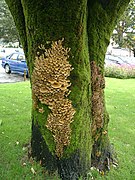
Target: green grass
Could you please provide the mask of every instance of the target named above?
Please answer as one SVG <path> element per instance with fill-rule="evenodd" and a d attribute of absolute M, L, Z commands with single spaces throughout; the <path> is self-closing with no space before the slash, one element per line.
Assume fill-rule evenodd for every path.
<path fill-rule="evenodd" d="M 35 162 L 31 160 L 29 161 L 27 157 L 27 152 L 26 143 L 29 143 L 31 134 L 31 98 L 30 87 L 29 82 L 22 82 L 22 83 L 0 84 L 0 125 L 0 179 L 3 180 L 23 180 L 23 179 L 27 180 L 31 179 L 40 180 L 44 179 L 44 174 L 43 170 L 38 163 L 35 163 Z M 36 172 L 35 176 L 32 172 L 31 169 L 32 167 Z"/>
<path fill-rule="evenodd" d="M 27 180 L 31 179 L 40 180 L 55 180 L 59 178 L 48 177 L 44 171 L 40 166 L 39 163 L 35 163 L 33 160 L 29 161 L 26 156 L 27 148 L 25 148 L 25 144 L 29 142 L 31 134 L 31 98 L 30 87 L 29 82 L 23 82 L 19 83 L 5 84 L 0 84 L 0 180 Z M 109 132 L 111 142 L 113 143 L 118 156 L 119 162 L 118 168 L 113 168 L 106 176 L 102 177 L 97 174 L 93 172 L 95 179 L 118 180 L 135 180 L 135 145 L 134 141 L 135 127 L 135 104 L 134 106 L 135 98 L 135 79 L 123 80 L 111 78 L 106 78 L 106 98 L 107 108 L 110 115 Z M 31 171 L 32 166 L 36 172 L 35 176 Z M 26 163 L 25 167 L 22 163 Z"/>
<path fill-rule="evenodd" d="M 110 115 L 109 132 L 111 142 L 113 143 L 118 156 L 119 164 L 118 169 L 114 171 L 114 170 L 110 172 L 108 176 L 104 179 L 109 179 L 109 180 L 113 179 L 120 180 L 135 180 L 135 141 L 134 143 L 135 135 L 135 81 L 134 79 L 122 80 L 118 79 L 106 78 L 106 98 L 107 108 Z"/>

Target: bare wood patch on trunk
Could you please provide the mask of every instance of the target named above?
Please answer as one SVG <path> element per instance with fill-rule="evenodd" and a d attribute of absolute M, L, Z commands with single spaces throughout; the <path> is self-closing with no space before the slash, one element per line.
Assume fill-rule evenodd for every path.
<path fill-rule="evenodd" d="M 92 119 L 93 117 L 92 124 L 92 133 L 93 137 L 94 137 L 98 129 L 102 128 L 103 127 L 104 119 L 104 90 L 103 90 L 105 86 L 105 83 L 103 74 L 102 74 L 100 69 L 97 65 L 95 61 L 92 61 L 91 64 L 91 72 L 92 94 L 91 101 L 92 99 Z"/>

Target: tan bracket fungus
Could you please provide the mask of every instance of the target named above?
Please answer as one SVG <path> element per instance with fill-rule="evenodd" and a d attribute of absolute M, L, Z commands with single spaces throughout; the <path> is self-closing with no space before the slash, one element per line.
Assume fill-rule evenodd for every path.
<path fill-rule="evenodd" d="M 45 52 L 41 55 L 36 57 L 35 61 L 35 65 L 32 76 L 32 88 L 34 103 L 35 108 L 37 108 L 40 113 L 41 113 L 45 112 L 43 108 L 38 108 L 37 103 L 37 101 L 39 101 L 43 104 L 49 105 L 48 106 L 51 111 L 52 112 L 48 115 L 46 127 L 53 133 L 53 135 L 56 145 L 56 155 L 60 158 L 62 155 L 64 146 L 66 146 L 70 144 L 71 131 L 70 124 L 72 123 L 75 110 L 73 109 L 71 100 L 67 99 L 67 95 L 68 96 L 70 92 L 68 88 L 71 84 L 69 80 L 67 79 L 70 75 L 70 71 L 73 69 L 67 60 L 69 57 L 68 52 L 69 54 L 70 49 L 68 48 L 64 48 L 62 45 L 63 40 L 58 40 L 60 41 L 52 42 L 51 48 L 47 49 L 45 49 L 42 45 L 41 49 Z"/>

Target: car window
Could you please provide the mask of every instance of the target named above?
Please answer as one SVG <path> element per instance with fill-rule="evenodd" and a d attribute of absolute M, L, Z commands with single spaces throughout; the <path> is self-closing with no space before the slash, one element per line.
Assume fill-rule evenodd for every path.
<path fill-rule="evenodd" d="M 21 55 L 18 55 L 18 60 L 25 60 L 25 56 L 23 54 L 19 54 Z"/>
<path fill-rule="evenodd" d="M 18 54 L 12 54 L 10 58 L 12 60 L 17 60 L 17 58 Z"/>

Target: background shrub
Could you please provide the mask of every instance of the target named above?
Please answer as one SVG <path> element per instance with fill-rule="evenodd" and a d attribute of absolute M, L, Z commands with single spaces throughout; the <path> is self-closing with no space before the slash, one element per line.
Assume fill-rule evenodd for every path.
<path fill-rule="evenodd" d="M 118 78 L 122 79 L 135 78 L 135 65 L 107 65 L 109 66 L 105 66 L 105 76 L 108 77 Z"/>

